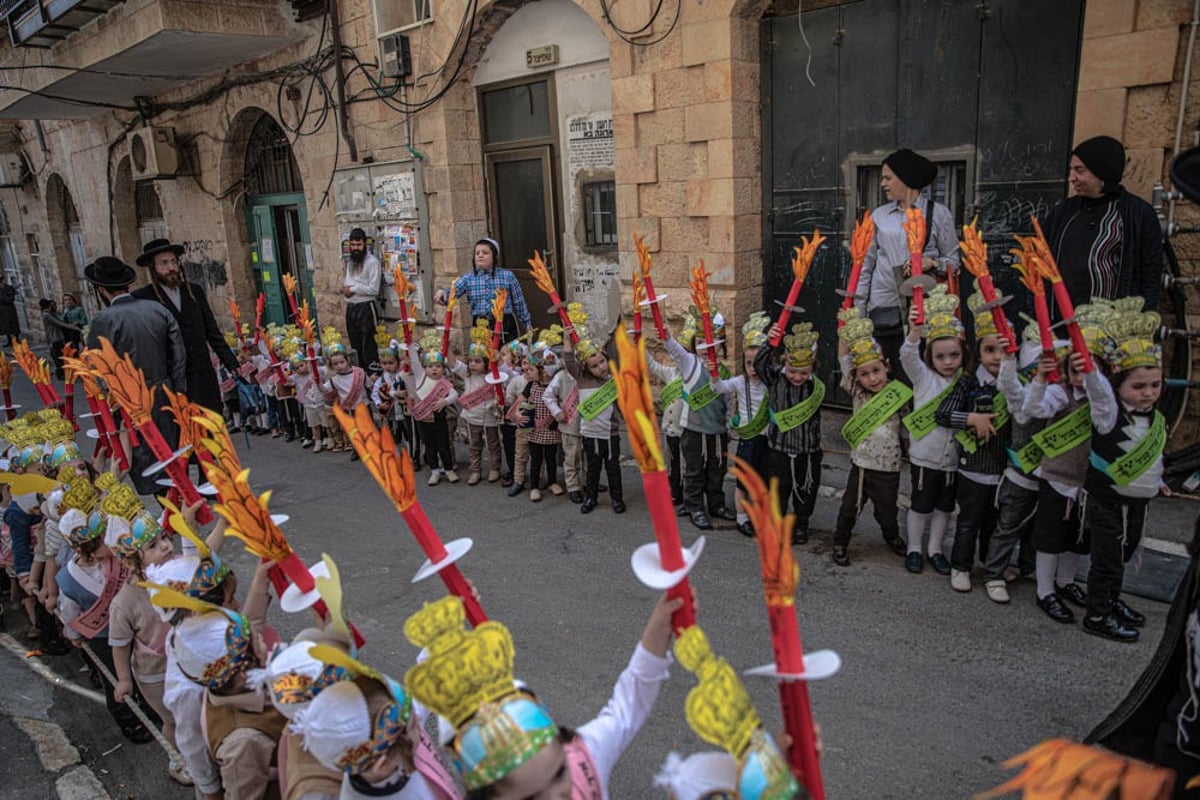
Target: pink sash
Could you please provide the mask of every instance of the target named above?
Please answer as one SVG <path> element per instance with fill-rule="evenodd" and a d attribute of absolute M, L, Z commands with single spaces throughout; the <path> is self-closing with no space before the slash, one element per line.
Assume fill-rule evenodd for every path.
<path fill-rule="evenodd" d="M 89 609 L 69 623 L 73 629 L 87 639 L 93 639 L 108 626 L 111 603 L 130 575 L 129 568 L 118 563 L 116 557 L 109 557 L 105 563 L 105 584 L 99 597 Z"/>
<path fill-rule="evenodd" d="M 565 756 L 571 775 L 572 791 L 571 800 L 603 800 L 604 788 L 591 754 L 582 738 L 577 735 L 563 747 Z"/>
<path fill-rule="evenodd" d="M 355 367 L 351 371 L 352 379 L 352 383 L 344 398 L 339 400 L 339 404 L 344 411 L 351 412 L 360 402 L 365 382 L 365 373 L 361 368 Z"/>
<path fill-rule="evenodd" d="M 422 725 L 419 730 L 419 740 L 413 753 L 413 757 L 416 769 L 425 779 L 439 791 L 439 798 L 443 797 L 447 800 L 454 800 L 461 795 L 454 780 L 447 768 L 437 756 L 435 746 Z"/>
<path fill-rule="evenodd" d="M 133 641 L 134 646 L 139 653 L 150 656 L 165 657 L 166 653 L 165 648 L 165 640 L 170 630 L 170 626 L 164 623 L 158 626 L 158 633 L 153 640 L 149 644 L 145 643 L 135 634 Z"/>
<path fill-rule="evenodd" d="M 430 416 L 434 413 L 433 408 L 434 404 L 447 396 L 453 387 L 447 379 L 441 378 L 434 386 L 428 395 L 410 406 L 410 415 L 417 420 L 423 420 Z"/>
<path fill-rule="evenodd" d="M 463 409 L 468 410 L 476 407 L 487 401 L 491 397 L 495 396 L 495 386 L 485 383 L 475 389 L 459 396 L 457 403 Z"/>
<path fill-rule="evenodd" d="M 579 393 L 578 384 L 573 384 L 572 387 L 562 405 L 563 412 L 566 417 L 566 424 L 570 424 L 574 419 L 578 411 Z"/>

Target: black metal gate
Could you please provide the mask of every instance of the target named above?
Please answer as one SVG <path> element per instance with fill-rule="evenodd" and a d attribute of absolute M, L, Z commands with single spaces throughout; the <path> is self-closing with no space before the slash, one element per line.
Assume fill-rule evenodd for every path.
<path fill-rule="evenodd" d="M 764 303 L 773 310 L 791 285 L 790 250 L 816 227 L 832 239 L 815 261 L 799 301 L 822 334 L 818 372 L 830 387 L 836 378 L 836 315 L 851 264 L 845 243 L 855 217 L 877 205 L 877 177 L 880 158 L 901 146 L 932 156 L 941 169 L 934 189 L 938 200 L 951 206 L 959 226 L 978 213 L 998 285 L 1016 296 L 1012 314 L 1029 304 L 1008 264 L 1012 232 L 1030 232 L 1029 213 L 1045 214 L 1064 194 L 1072 134 L 1074 101 L 1083 14 L 1083 0 L 861 0 L 803 13 L 801 22 L 795 15 L 763 20 Z M 805 73 L 809 55 L 804 36 L 811 45 L 811 85 Z M 845 403 L 841 392 L 829 396 Z"/>

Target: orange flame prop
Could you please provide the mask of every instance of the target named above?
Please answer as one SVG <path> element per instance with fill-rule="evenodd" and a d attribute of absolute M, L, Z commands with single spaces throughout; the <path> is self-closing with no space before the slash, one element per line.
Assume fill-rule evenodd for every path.
<path fill-rule="evenodd" d="M 639 265 L 640 273 L 643 279 L 650 275 L 652 267 L 652 258 L 642 236 L 635 233 L 633 236 L 635 250 Z"/>
<path fill-rule="evenodd" d="M 13 347 L 14 360 L 34 385 L 45 385 L 50 383 L 50 370 L 47 362 L 33 353 L 25 339 L 14 340 Z"/>
<path fill-rule="evenodd" d="M 451 314 L 457 305 L 458 301 L 458 297 L 456 293 L 456 287 L 452 284 L 448 294 L 446 303 L 447 315 Z"/>
<path fill-rule="evenodd" d="M 76 381 L 78 371 L 74 365 L 82 366 L 76 358 L 79 352 L 77 346 L 73 343 L 69 342 L 63 345 L 62 360 L 64 372 L 64 383 L 69 386 Z"/>
<path fill-rule="evenodd" d="M 503 319 L 504 315 L 504 311 L 507 304 L 507 290 L 503 288 L 496 288 L 492 303 L 492 311 L 493 319 L 499 321 Z"/>
<path fill-rule="evenodd" d="M 742 482 L 746 499 L 743 504 L 753 526 L 760 553 L 766 603 L 770 607 L 794 605 L 794 597 L 799 577 L 799 567 L 795 561 L 791 545 L 791 536 L 795 515 L 780 516 L 778 497 L 778 480 L 772 477 L 769 489 L 761 476 L 744 460 L 735 456 L 734 475 Z"/>
<path fill-rule="evenodd" d="M 710 297 L 708 288 L 707 279 L 711 274 L 706 272 L 702 260 L 699 266 L 692 268 L 691 273 L 692 277 L 689 283 L 693 303 L 701 314 L 710 314 Z"/>
<path fill-rule="evenodd" d="M 1115 797 L 1151 800 L 1166 800 L 1172 796 L 1175 773 L 1171 770 L 1063 739 L 1053 739 L 1041 743 L 1004 763 L 1006 768 L 1023 767 L 1022 772 L 1002 785 L 976 796 L 976 800 L 990 800 L 1015 791 L 1022 791 L 1025 800 L 1104 800 Z"/>
<path fill-rule="evenodd" d="M 194 425 L 203 431 L 197 445 L 211 456 L 221 474 L 238 475 L 243 469 L 222 415 L 202 407 L 197 407 L 197 412 L 193 418 Z M 205 475 L 213 482 L 207 464 L 211 463 L 206 458 Z"/>
<path fill-rule="evenodd" d="M 412 289 L 404 270 L 401 266 L 395 266 L 392 271 L 394 290 L 399 300 L 406 301 Z"/>
<path fill-rule="evenodd" d="M 129 354 L 119 355 L 108 338 L 100 337 L 100 347 L 85 350 L 82 357 L 95 375 L 104 381 L 108 388 L 109 395 L 129 416 L 134 425 L 139 427 L 151 422 L 151 413 L 153 408 L 154 388 L 146 385 L 142 370 L 134 365 Z"/>
<path fill-rule="evenodd" d="M 3 353 L 0 353 L 0 388 L 6 389 L 10 389 L 15 375 L 12 363 Z"/>
<path fill-rule="evenodd" d="M 306 298 L 301 305 L 296 320 L 297 325 L 299 328 L 305 341 L 310 347 L 314 345 L 316 340 L 316 332 L 315 325 L 311 317 L 311 311 L 309 303 Z"/>
<path fill-rule="evenodd" d="M 783 308 L 777 321 L 778 335 L 769 340 L 772 347 L 777 346 L 787 327 L 791 313 L 791 309 L 795 306 L 807 275 L 817 251 L 826 239 L 815 228 L 811 239 L 802 236 L 802 247 L 793 247 L 792 267 L 794 278 L 786 298 Z"/>
<path fill-rule="evenodd" d="M 1074 307 L 1068 292 L 1036 215 L 1031 214 L 1031 219 L 1036 235 L 1029 240 L 1039 272 L 1051 283 L 1052 290 L 1061 315 L 1066 320 L 1073 351 L 1079 354 L 1084 361 L 1083 372 L 1088 373 L 1094 371 L 1094 364 L 1079 325 L 1074 319 Z"/>
<path fill-rule="evenodd" d="M 1049 310 L 1045 292 L 1045 278 L 1039 265 L 1040 261 L 1034 251 L 1033 237 L 1013 236 L 1022 248 L 1009 250 L 1013 257 L 1012 266 L 1019 274 L 1023 283 L 1031 293 L 1034 300 L 1035 312 L 1043 355 L 1053 355 L 1054 347 Z M 1045 376 L 1049 383 L 1058 383 L 1062 378 L 1055 367 Z"/>
<path fill-rule="evenodd" d="M 875 236 L 875 226 L 870 212 L 864 212 L 862 219 L 856 221 L 851 240 L 851 256 L 853 262 L 860 262 L 864 260 Z"/>
<path fill-rule="evenodd" d="M 177 393 L 168 388 L 164 387 L 168 404 L 166 408 L 173 416 L 179 428 L 179 446 L 189 446 L 195 451 L 199 452 L 199 446 L 204 437 L 206 429 L 196 421 L 200 415 L 201 408 L 188 399 L 187 395 L 181 392 Z"/>
<path fill-rule="evenodd" d="M 906 220 L 903 224 L 907 239 L 908 250 L 910 254 L 923 252 L 926 235 L 926 224 L 924 216 L 917 207 L 909 207 L 906 214 Z"/>
<path fill-rule="evenodd" d="M 987 259 L 987 247 L 978 231 L 977 218 L 963 228 L 963 238 L 961 245 L 964 266 L 970 274 L 974 276 L 984 300 L 989 303 L 997 300 L 998 294 L 991 277 Z M 1001 308 L 995 307 L 990 310 L 997 332 L 1008 340 L 1006 352 L 1014 355 L 1019 349 L 1019 344 L 1013 330 Z"/>
<path fill-rule="evenodd" d="M 297 291 L 297 282 L 294 276 L 289 273 L 285 273 L 282 277 L 282 283 L 286 293 L 290 296 L 295 294 Z"/>
<path fill-rule="evenodd" d="M 661 310 L 659 306 L 658 298 L 651 275 L 652 259 L 642 237 L 635 233 L 633 237 L 635 250 L 638 260 L 641 277 L 647 300 L 650 307 L 656 328 L 656 332 L 660 340 L 666 340 L 666 331 Z"/>
<path fill-rule="evenodd" d="M 531 269 L 531 274 L 535 282 L 539 289 L 549 295 L 553 295 L 557 293 L 552 279 L 540 252 L 535 251 L 533 259 L 528 259 Z"/>
<path fill-rule="evenodd" d="M 85 394 L 88 398 L 95 399 L 102 397 L 103 391 L 95 376 L 84 362 L 85 355 L 78 357 L 64 357 L 64 370 L 68 370 L 82 383 Z M 4 385 L 2 373 L 0 375 L 0 385 Z M 11 366 L 8 367 L 10 376 L 11 376 Z"/>
<path fill-rule="evenodd" d="M 80 358 L 65 357 L 63 361 L 65 370 L 80 380 L 84 390 L 86 400 L 99 436 L 94 454 L 105 452 L 115 455 L 122 470 L 128 470 L 128 459 L 116 431 L 116 424 L 100 383 L 85 362 L 87 351 Z"/>
<path fill-rule="evenodd" d="M 639 272 L 634 272 L 632 278 L 632 295 L 634 308 L 636 312 L 641 303 L 646 299 L 646 294 L 643 282 Z"/>

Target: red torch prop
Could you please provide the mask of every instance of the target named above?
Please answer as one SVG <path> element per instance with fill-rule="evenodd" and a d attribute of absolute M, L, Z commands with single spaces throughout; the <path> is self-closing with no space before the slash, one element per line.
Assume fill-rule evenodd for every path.
<path fill-rule="evenodd" d="M 561 299 L 556 289 L 547 267 L 540 253 L 535 250 L 534 258 L 527 260 L 531 268 L 531 274 L 536 284 L 550 299 L 552 304 L 550 310 L 556 311 L 559 317 L 561 325 L 570 337 L 573 344 L 578 344 L 579 336 L 569 318 L 565 304 Z"/>
<path fill-rule="evenodd" d="M 1030 215 L 1035 232 L 1035 236 L 1031 242 L 1033 254 L 1038 271 L 1051 285 L 1057 306 L 1067 325 L 1073 351 L 1082 357 L 1084 364 L 1083 373 L 1090 373 L 1095 369 L 1092 357 L 1075 316 L 1073 304 L 1040 225 L 1035 215 Z"/>
<path fill-rule="evenodd" d="M 307 299 L 301 304 L 297 322 L 306 345 L 306 358 L 314 381 L 319 381 L 319 375 L 315 349 L 316 333 L 315 324 L 311 317 L 309 304 Z"/>
<path fill-rule="evenodd" d="M 20 407 L 13 404 L 11 393 L 11 385 L 15 375 L 12 363 L 3 353 L 0 353 L 0 390 L 3 394 L 4 410 L 8 421 L 15 419 L 17 415 L 16 410 Z"/>
<path fill-rule="evenodd" d="M 1006 352 L 1011 355 L 1017 353 L 1019 349 L 1017 338 L 1008 320 L 1003 312 L 1002 307 L 1011 298 L 1007 296 L 1000 296 L 993 283 L 987 261 L 987 247 L 978 231 L 977 218 L 969 225 L 963 227 L 963 239 L 961 246 L 964 266 L 970 274 L 974 276 L 985 302 L 982 308 L 989 310 L 998 334 L 1007 338 Z"/>
<path fill-rule="evenodd" d="M 63 410 L 64 417 L 71 422 L 75 432 L 80 429 L 75 417 L 74 405 L 75 383 L 77 373 L 68 364 L 76 359 L 79 350 L 74 343 L 69 342 L 63 345 L 62 359 L 64 374 L 64 387 Z"/>
<path fill-rule="evenodd" d="M 857 297 L 857 291 L 865 258 L 874 237 L 875 227 L 870 212 L 864 212 L 863 219 L 856 221 L 851 240 L 851 248 L 852 266 L 846 289 L 838 292 L 844 296 L 842 310 L 846 310 L 852 307 Z M 844 321 L 839 318 L 838 327 L 844 326 Z"/>
<path fill-rule="evenodd" d="M 265 309 L 265 305 L 266 301 L 265 294 L 260 292 L 256 300 L 253 344 L 257 345 L 259 341 L 262 330 L 262 320 Z"/>
<path fill-rule="evenodd" d="M 478 626 L 488 619 L 471 588 L 455 563 L 470 550 L 473 543 L 470 538 L 463 538 L 444 544 L 416 498 L 414 469 L 408 451 L 404 449 L 398 457 L 394 440 L 387 426 L 377 428 L 366 404 L 359 405 L 352 416 L 334 404 L 334 414 L 347 433 L 363 462 L 397 509 L 428 559 L 414 577 L 413 582 L 438 574 L 449 592 L 463 600 L 467 618 L 473 626 Z"/>
<path fill-rule="evenodd" d="M 190 449 L 185 446 L 173 452 L 150 415 L 154 400 L 154 389 L 147 387 L 141 369 L 134 366 L 129 355 L 119 356 L 107 338 L 100 337 L 100 347 L 87 350 L 82 356 L 93 373 L 107 384 L 109 396 L 118 404 L 158 461 L 142 472 L 147 477 L 161 470 L 165 471 L 187 506 L 201 500 L 200 494 L 188 475 L 185 456 Z M 202 503 L 197 514 L 197 521 L 207 525 L 213 518 L 211 509 Z"/>
<path fill-rule="evenodd" d="M 795 607 L 795 592 L 800 570 L 794 559 L 791 543 L 794 515 L 780 516 L 778 497 L 778 481 L 772 478 L 770 491 L 761 477 L 745 460 L 735 457 L 734 473 L 745 488 L 744 507 L 753 524 L 759 549 L 765 597 L 775 659 L 773 665 L 748 672 L 778 680 L 784 726 L 792 742 L 788 752 L 789 762 L 797 778 L 804 784 L 813 800 L 824 800 L 825 796 L 806 681 L 830 677 L 840 669 L 840 657 L 832 651 L 820 651 L 806 656 L 803 650 Z"/>
<path fill-rule="evenodd" d="M 802 237 L 802 247 L 793 247 L 792 269 L 794 278 L 786 299 L 782 304 L 782 310 L 777 321 L 778 333 L 768 341 L 771 346 L 776 348 L 786 331 L 792 312 L 803 313 L 804 309 L 795 305 L 811 266 L 817 250 L 826 239 L 815 229 L 811 239 Z"/>
<path fill-rule="evenodd" d="M 54 408 L 61 405 L 61 399 L 51 383 L 49 366 L 44 359 L 39 359 L 30 349 L 26 339 L 14 340 L 13 347 L 14 360 L 31 381 L 45 407 Z"/>
<path fill-rule="evenodd" d="M 1013 267 L 1021 277 L 1023 283 L 1029 290 L 1034 300 L 1035 314 L 1043 356 L 1049 356 L 1053 359 L 1055 351 L 1050 315 L 1045 293 L 1045 280 L 1039 269 L 1037 257 L 1033 250 L 1032 237 L 1014 236 L 1022 248 L 1009 250 L 1013 257 Z M 1056 365 L 1046 376 L 1047 383 L 1059 383 L 1061 378 Z"/>
<path fill-rule="evenodd" d="M 507 380 L 499 373 L 499 364 L 500 350 L 503 334 L 504 309 L 507 302 L 507 290 L 503 288 L 497 288 L 493 299 L 492 310 L 494 322 L 491 351 L 489 362 L 490 373 L 484 380 L 494 385 L 499 408 L 503 409 L 505 402 L 505 395 L 504 384 Z"/>
<path fill-rule="evenodd" d="M 719 368 L 716 350 L 716 344 L 711 317 L 711 303 L 706 279 L 711 275 L 705 271 L 703 259 L 698 267 L 693 268 L 690 284 L 692 302 L 700 313 L 703 325 L 704 341 L 703 348 L 706 354 L 710 374 L 713 380 L 719 380 Z"/>
<path fill-rule="evenodd" d="M 641 278 L 640 273 L 635 271 L 633 274 L 632 285 L 632 292 L 633 302 L 632 306 L 633 324 L 632 332 L 633 334 L 633 340 L 635 344 L 641 340 L 643 323 L 643 318 L 641 309 L 645 296 L 645 290 Z"/>
<path fill-rule="evenodd" d="M 95 426 L 97 443 L 92 457 L 103 454 L 110 458 L 115 458 L 121 471 L 128 471 L 130 467 L 128 457 L 122 444 L 115 420 L 103 391 L 96 378 L 82 359 L 64 359 L 65 366 L 72 370 L 82 383 L 90 414 L 86 415 L 91 418 Z"/>
<path fill-rule="evenodd" d="M 634 344 L 622 326 L 615 332 L 619 364 L 610 364 L 618 392 L 618 404 L 627 425 L 631 449 L 638 464 L 655 533 L 655 542 L 644 545 L 635 551 L 631 560 L 634 573 L 643 584 L 684 601 L 684 606 L 673 614 L 672 624 L 678 632 L 695 624 L 694 602 L 687 575 L 703 550 L 705 540 L 702 535 L 686 552 L 682 546 L 668 480 L 646 363 L 645 340 Z"/>
<path fill-rule="evenodd" d="M 240 315 L 240 308 L 233 298 L 227 298 L 227 303 L 234 327 L 234 334 L 239 347 L 243 344 L 242 325 Z"/>
<path fill-rule="evenodd" d="M 403 340 L 406 350 L 411 348 L 412 342 L 412 325 L 416 322 L 415 318 L 410 317 L 408 306 L 408 295 L 413 290 L 402 267 L 398 266 L 393 269 L 393 287 L 397 297 L 400 315 Z"/>
<path fill-rule="evenodd" d="M 656 293 L 651 275 L 652 259 L 642 237 L 634 233 L 633 237 L 635 249 L 639 263 L 639 268 L 646 297 L 640 304 L 650 307 L 656 329 L 656 333 L 660 341 L 666 341 L 666 331 L 660 306 L 667 296 Z"/>
<path fill-rule="evenodd" d="M 906 294 L 910 294 L 917 312 L 915 323 L 922 326 L 925 322 L 924 303 L 924 293 L 937 284 L 932 278 L 923 274 L 923 250 L 926 237 L 926 224 L 924 216 L 917 207 L 910 207 L 907 212 L 907 218 L 903 226 L 906 233 L 910 257 L 910 277 L 901 284 L 901 290 Z"/>
<path fill-rule="evenodd" d="M 452 285 L 447 299 L 444 320 L 444 324 L 442 328 L 442 336 L 441 353 L 444 361 L 448 362 L 450 346 L 450 336 L 452 328 L 453 318 L 453 314 L 458 302 L 454 285 Z"/>

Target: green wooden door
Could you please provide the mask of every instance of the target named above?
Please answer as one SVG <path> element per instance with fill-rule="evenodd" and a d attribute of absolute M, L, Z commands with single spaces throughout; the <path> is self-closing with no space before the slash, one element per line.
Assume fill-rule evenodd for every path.
<path fill-rule="evenodd" d="M 278 266 L 278 244 L 274 228 L 272 207 L 268 205 L 254 205 L 249 208 L 249 229 L 251 236 L 251 254 L 256 284 L 259 292 L 265 294 L 266 302 L 263 321 L 264 326 L 269 323 L 283 324 L 286 320 L 283 295 Z"/>

